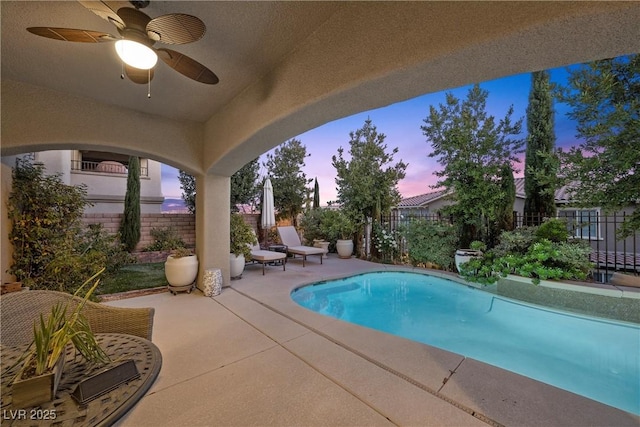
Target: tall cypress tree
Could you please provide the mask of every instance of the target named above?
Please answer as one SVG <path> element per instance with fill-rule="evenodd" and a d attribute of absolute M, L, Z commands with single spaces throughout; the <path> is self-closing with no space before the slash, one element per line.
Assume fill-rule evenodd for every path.
<path fill-rule="evenodd" d="M 487 245 L 491 247 L 495 246 L 498 242 L 498 238 L 503 231 L 508 231 L 513 230 L 514 221 L 513 220 L 514 205 L 516 196 L 515 185 L 511 164 L 505 163 L 500 170 L 500 188 L 501 198 L 496 206 L 495 221 L 494 225 L 490 227 Z"/>
<path fill-rule="evenodd" d="M 538 225 L 543 217 L 554 217 L 556 213 L 554 198 L 553 178 L 557 173 L 557 163 L 553 161 L 555 143 L 553 103 L 548 71 L 537 71 L 532 74 L 532 86 L 529 96 L 529 103 L 527 109 L 527 128 L 528 132 L 525 159 L 525 192 L 524 219 L 525 225 Z"/>
<path fill-rule="evenodd" d="M 121 240 L 127 251 L 133 251 L 140 240 L 141 217 L 140 212 L 140 162 L 138 157 L 132 156 L 129 158 L 128 171 L 127 188 L 125 198 L 123 219 L 120 226 L 120 232 Z"/>

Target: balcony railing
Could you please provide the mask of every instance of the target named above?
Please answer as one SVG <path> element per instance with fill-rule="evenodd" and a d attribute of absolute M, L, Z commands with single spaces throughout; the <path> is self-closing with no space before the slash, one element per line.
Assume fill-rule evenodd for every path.
<path fill-rule="evenodd" d="M 120 174 L 127 175 L 128 171 L 125 165 L 114 161 L 103 161 L 99 162 L 89 161 L 72 160 L 71 167 L 72 171 L 78 171 L 99 173 L 112 174 Z M 148 167 L 140 167 L 140 176 L 148 177 Z"/>

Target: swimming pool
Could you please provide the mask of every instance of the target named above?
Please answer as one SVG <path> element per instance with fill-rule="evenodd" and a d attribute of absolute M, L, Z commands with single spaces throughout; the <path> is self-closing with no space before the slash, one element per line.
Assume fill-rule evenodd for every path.
<path fill-rule="evenodd" d="M 636 414 L 640 414 L 640 325 L 612 321 L 547 309 L 504 298 L 448 280 L 418 273 L 396 272 L 379 272 L 360 275 L 298 288 L 291 295 L 293 300 L 304 307 L 322 314 L 441 348 L 503 368 Z"/>

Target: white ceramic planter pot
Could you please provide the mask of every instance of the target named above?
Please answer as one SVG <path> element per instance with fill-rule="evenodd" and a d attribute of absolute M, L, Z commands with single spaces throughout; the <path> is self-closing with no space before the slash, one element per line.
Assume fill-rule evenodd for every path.
<path fill-rule="evenodd" d="M 328 249 L 330 242 L 329 242 L 322 240 L 314 240 L 314 245 L 312 246 L 323 249 L 325 251 L 325 255 L 324 253 L 323 258 L 328 258 L 327 253 L 328 255 Z"/>
<path fill-rule="evenodd" d="M 193 255 L 184 257 L 176 258 L 172 255 L 169 255 L 165 263 L 165 276 L 170 285 L 175 287 L 188 286 L 194 282 L 198 273 L 198 260 L 196 255 Z"/>
<path fill-rule="evenodd" d="M 241 276 L 244 270 L 245 264 L 245 259 L 244 255 L 237 256 L 233 254 L 230 254 L 230 277 L 237 277 Z"/>
<path fill-rule="evenodd" d="M 336 249 L 340 258 L 350 258 L 353 253 L 354 246 L 353 241 L 354 240 L 342 240 L 338 239 L 336 243 Z"/>
<path fill-rule="evenodd" d="M 480 257 L 483 255 L 482 251 L 469 249 L 458 249 L 455 254 L 455 263 L 457 271 L 460 272 L 460 266 L 464 263 L 469 261 L 474 258 Z"/>

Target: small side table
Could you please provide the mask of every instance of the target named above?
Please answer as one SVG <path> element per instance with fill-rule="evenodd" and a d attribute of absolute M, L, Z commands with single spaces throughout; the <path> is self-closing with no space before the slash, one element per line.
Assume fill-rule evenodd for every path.
<path fill-rule="evenodd" d="M 269 245 L 267 249 L 271 251 L 286 253 L 288 249 L 288 247 L 287 245 L 279 244 L 271 244 L 273 245 Z"/>
<path fill-rule="evenodd" d="M 287 245 L 279 244 L 271 244 L 266 248 L 270 251 L 278 252 L 287 254 L 288 247 Z M 269 264 L 273 265 L 279 265 L 285 263 L 286 263 L 286 257 L 283 259 L 278 261 L 274 261 Z"/>
<path fill-rule="evenodd" d="M 210 297 L 220 295 L 223 283 L 223 279 L 221 269 L 217 268 L 213 268 L 205 270 L 203 279 L 204 295 Z"/>

